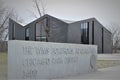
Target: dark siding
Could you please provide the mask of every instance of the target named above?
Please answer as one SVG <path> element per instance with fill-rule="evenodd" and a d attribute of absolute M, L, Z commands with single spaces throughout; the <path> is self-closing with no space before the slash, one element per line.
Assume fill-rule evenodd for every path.
<path fill-rule="evenodd" d="M 13 22 L 10 18 L 9 20 L 9 40 L 12 40 L 12 26 Z"/>
<path fill-rule="evenodd" d="M 92 44 L 94 44 L 94 21 L 92 21 Z"/>
<path fill-rule="evenodd" d="M 80 45 L 81 41 L 81 30 L 80 26 L 81 28 L 81 23 L 80 22 L 77 22 L 69 24 L 68 29 L 68 33 L 67 40 L 68 38 L 67 42 L 70 43 L 79 43 Z"/>
<path fill-rule="evenodd" d="M 67 30 L 68 24 L 56 19 L 57 18 L 49 17 L 50 23 L 49 21 L 50 27 L 50 36 L 49 41 L 52 42 L 59 42 L 66 43 L 67 41 Z"/>
<path fill-rule="evenodd" d="M 13 39 L 18 40 L 25 40 L 25 29 L 23 28 L 24 27 L 14 21 L 10 19 L 9 22 L 9 40 L 15 40 Z M 15 27 L 15 31 L 13 31 L 13 23 Z M 15 39 L 13 35 L 14 34 L 15 34 Z M 14 33 L 13 33 L 13 32 L 14 32 Z"/>

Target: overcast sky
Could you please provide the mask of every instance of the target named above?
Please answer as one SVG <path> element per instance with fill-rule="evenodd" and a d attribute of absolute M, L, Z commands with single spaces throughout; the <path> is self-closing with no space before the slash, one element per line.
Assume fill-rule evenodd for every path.
<path fill-rule="evenodd" d="M 62 19 L 68 20 L 75 21 L 81 20 L 89 18 L 94 17 L 99 21 L 105 26 L 111 24 L 111 23 L 120 24 L 120 0 L 43 0 L 46 11 L 46 13 L 56 17 Z M 32 0 L 6 0 L 7 5 L 11 6 L 15 8 L 22 18 L 24 18 L 25 22 L 28 23 L 30 22 L 35 19 L 31 16 L 30 11 L 36 12 L 36 11 L 33 7 L 33 5 Z"/>

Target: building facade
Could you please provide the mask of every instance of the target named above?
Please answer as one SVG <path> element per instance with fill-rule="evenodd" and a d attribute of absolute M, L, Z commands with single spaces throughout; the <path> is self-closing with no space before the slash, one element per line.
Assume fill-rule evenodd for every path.
<path fill-rule="evenodd" d="M 9 40 L 22 40 L 39 41 L 47 41 L 52 42 L 69 43 L 84 44 L 88 44 L 97 45 L 98 47 L 98 53 L 111 53 L 112 51 L 112 39 L 111 35 L 112 35 L 110 31 L 109 31 L 101 24 L 94 18 L 92 18 L 80 21 L 69 23 L 67 23 L 61 20 L 56 18 L 49 15 L 45 15 L 40 18 L 25 26 L 23 26 L 17 23 L 11 19 L 9 21 Z"/>

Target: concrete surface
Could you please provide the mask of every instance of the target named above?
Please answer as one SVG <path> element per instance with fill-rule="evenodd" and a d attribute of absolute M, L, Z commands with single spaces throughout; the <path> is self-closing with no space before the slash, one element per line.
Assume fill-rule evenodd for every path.
<path fill-rule="evenodd" d="M 100 69 L 96 72 L 86 74 L 82 74 L 77 76 L 72 76 L 62 79 L 57 79 L 58 80 L 67 80 L 65 79 L 70 80 L 78 80 L 76 79 L 81 80 L 102 80 L 100 79 L 105 80 L 120 80 L 120 66 L 115 66 L 117 67 L 112 67 L 108 68 Z M 57 80 L 55 79 L 53 79 L 53 80 Z"/>
<path fill-rule="evenodd" d="M 25 41 L 21 41 L 16 40 L 12 41 L 8 41 L 8 78 L 11 79 L 41 79 L 45 78 L 48 79 L 62 77 L 69 75 L 76 75 L 84 73 L 87 73 L 98 70 L 97 69 L 96 65 L 97 57 L 97 46 L 93 45 L 71 44 L 59 43 L 43 42 Z"/>

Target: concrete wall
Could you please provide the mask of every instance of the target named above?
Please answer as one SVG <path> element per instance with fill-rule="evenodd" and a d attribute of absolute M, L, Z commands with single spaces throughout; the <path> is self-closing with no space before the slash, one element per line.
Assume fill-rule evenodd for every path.
<path fill-rule="evenodd" d="M 68 29 L 68 33 L 66 34 L 68 34 L 67 38 L 67 42 L 70 43 L 81 43 L 81 30 L 80 25 L 81 27 L 80 22 L 77 22 L 69 24 Z"/>
<path fill-rule="evenodd" d="M 45 80 L 58 78 L 62 78 L 67 76 L 71 76 L 88 73 L 92 72 L 97 70 L 96 61 L 97 63 L 97 46 L 95 45 L 91 45 L 73 44 L 59 43 L 43 42 L 25 41 L 20 41 L 16 40 L 14 41 L 9 41 L 8 44 L 8 79 L 11 80 L 36 80 L 45 79 Z"/>

